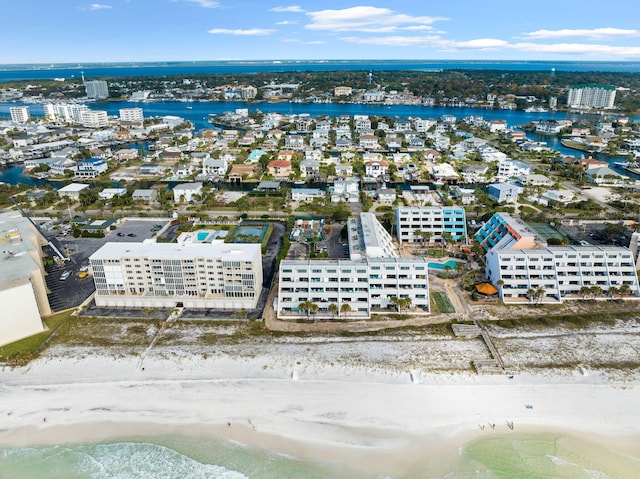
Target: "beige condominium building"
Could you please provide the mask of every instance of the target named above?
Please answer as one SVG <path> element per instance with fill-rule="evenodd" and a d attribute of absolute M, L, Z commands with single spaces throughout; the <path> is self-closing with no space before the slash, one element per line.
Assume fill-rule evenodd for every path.
<path fill-rule="evenodd" d="M 52 313 L 48 302 L 44 268 L 42 258 L 42 247 L 45 242 L 32 223 L 17 212 L 0 213 L 0 302 L 2 309 L 0 316 L 0 346 L 29 336 L 41 332 L 45 329 L 40 317 Z"/>
<path fill-rule="evenodd" d="M 256 307 L 262 288 L 262 265 L 260 244 L 195 243 L 191 242 L 173 243 L 157 243 L 151 239 L 140 243 L 107 243 L 90 257 L 90 263 L 96 287 L 95 302 L 99 307 L 128 307 L 132 308 L 147 307 L 181 307 L 197 309 L 248 310 Z"/>

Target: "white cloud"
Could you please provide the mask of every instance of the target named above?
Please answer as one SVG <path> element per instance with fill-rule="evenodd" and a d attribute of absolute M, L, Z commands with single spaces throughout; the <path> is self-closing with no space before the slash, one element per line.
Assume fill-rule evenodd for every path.
<path fill-rule="evenodd" d="M 284 6 L 271 8 L 270 11 L 277 12 L 289 12 L 302 13 L 306 10 L 303 10 L 300 6 L 294 5 L 296 6 Z"/>
<path fill-rule="evenodd" d="M 112 6 L 104 4 L 94 3 L 89 6 L 89 10 L 94 10 L 111 9 L 112 7 Z"/>
<path fill-rule="evenodd" d="M 215 34 L 223 34 L 245 36 L 255 36 L 268 35 L 274 32 L 274 30 L 254 28 L 255 29 L 230 29 L 214 28 L 209 30 L 208 29 L 208 33 Z"/>
<path fill-rule="evenodd" d="M 314 30 L 343 31 L 360 31 L 371 32 L 384 30 L 388 32 L 397 29 L 429 25 L 435 22 L 447 20 L 443 17 L 413 16 L 397 13 L 387 8 L 382 8 L 367 6 L 359 6 L 338 10 L 327 10 L 308 12 L 307 14 L 311 19 L 311 23 L 306 26 L 307 29 Z"/>
<path fill-rule="evenodd" d="M 600 40 L 618 37 L 634 37 L 640 35 L 640 30 L 611 28 L 582 29 L 540 30 L 529 32 L 523 34 L 526 38 L 535 39 L 573 38 L 582 38 L 590 40 Z"/>
<path fill-rule="evenodd" d="M 640 58 L 640 47 L 636 46 L 616 46 L 596 44 L 572 43 L 546 44 L 530 43 L 517 43 L 509 45 L 510 48 L 531 52 L 578 55 L 588 55 L 606 58 L 616 57 L 619 58 Z"/>
<path fill-rule="evenodd" d="M 278 22 L 275 24 L 280 25 L 293 25 L 299 23 L 294 21 L 285 20 L 285 21 Z"/>
<path fill-rule="evenodd" d="M 498 39 L 487 38 L 464 41 L 456 41 L 444 40 L 438 35 L 430 36 L 387 36 L 363 38 L 355 37 L 344 37 L 342 40 L 354 43 L 363 44 L 371 44 L 375 45 L 405 47 L 409 46 L 418 47 L 426 47 L 444 50 L 486 50 L 490 49 L 503 48 L 509 45 L 508 42 Z"/>
<path fill-rule="evenodd" d="M 214 0 L 185 0 L 188 2 L 196 4 L 201 7 L 204 8 L 216 8 L 220 6 L 219 2 L 218 2 Z"/>

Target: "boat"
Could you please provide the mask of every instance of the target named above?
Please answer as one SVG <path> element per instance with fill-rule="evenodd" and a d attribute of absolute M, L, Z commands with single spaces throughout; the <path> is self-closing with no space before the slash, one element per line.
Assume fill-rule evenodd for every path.
<path fill-rule="evenodd" d="M 531 106 L 533 107 L 529 107 L 524 110 L 526 112 L 533 112 L 537 113 L 548 112 L 548 110 L 538 106 Z"/>
<path fill-rule="evenodd" d="M 187 105 L 186 108 L 188 109 L 192 109 L 194 108 L 190 105 Z"/>

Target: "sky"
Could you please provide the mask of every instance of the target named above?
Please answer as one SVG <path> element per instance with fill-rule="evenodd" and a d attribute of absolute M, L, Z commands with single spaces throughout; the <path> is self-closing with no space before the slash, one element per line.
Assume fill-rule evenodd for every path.
<path fill-rule="evenodd" d="M 412 59 L 421 60 L 501 60 L 640 61 L 640 2 L 636 0 L 614 0 L 607 2 L 537 0 L 531 3 L 500 0 L 386 0 L 325 0 L 288 2 L 279 0 L 94 0 L 1 0 L 0 5 L 0 64 L 106 62 L 248 60 Z"/>

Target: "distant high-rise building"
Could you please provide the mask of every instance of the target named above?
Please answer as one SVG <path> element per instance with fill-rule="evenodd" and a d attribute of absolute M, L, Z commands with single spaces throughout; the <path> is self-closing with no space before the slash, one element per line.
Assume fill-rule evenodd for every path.
<path fill-rule="evenodd" d="M 99 100 L 108 98 L 109 95 L 107 82 L 102 80 L 95 80 L 91 81 L 85 81 L 84 84 L 85 85 L 87 98 L 91 99 L 95 99 Z"/>
<path fill-rule="evenodd" d="M 16 107 L 10 107 L 10 113 L 12 122 L 21 124 L 26 123 L 30 120 L 30 112 L 28 106 L 18 106 Z"/>
<path fill-rule="evenodd" d="M 48 121 L 62 121 L 68 123 L 81 123 L 82 119 L 81 117 L 83 112 L 88 110 L 88 106 L 84 105 L 61 103 L 48 103 L 43 106 L 45 118 Z"/>
<path fill-rule="evenodd" d="M 595 84 L 579 85 L 569 89 L 567 101 L 567 106 L 572 107 L 609 108 L 613 108 L 616 94 L 616 90 L 614 86 L 601 85 Z"/>

